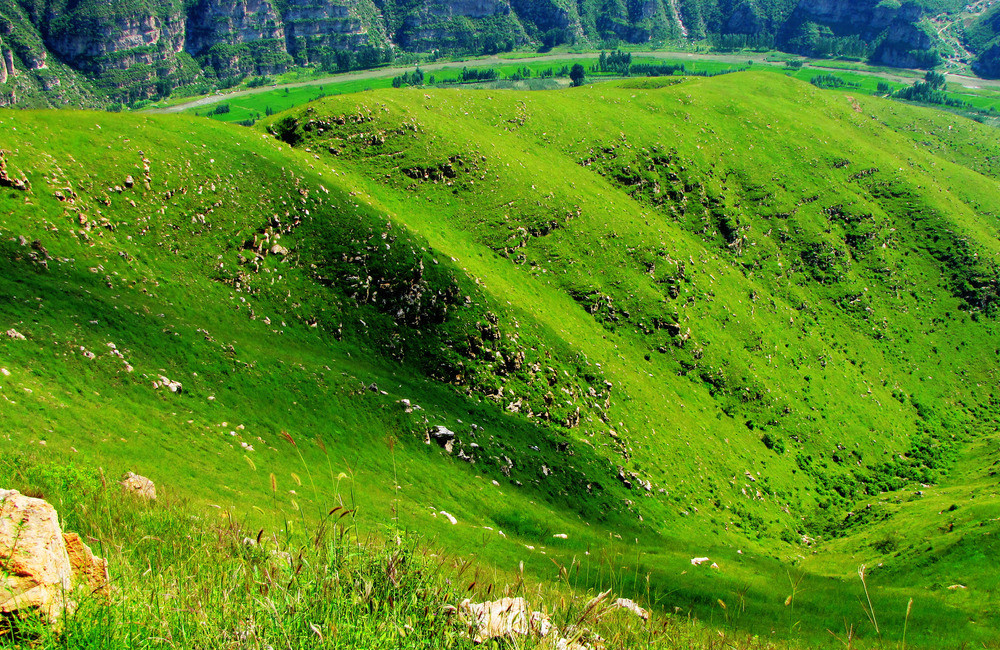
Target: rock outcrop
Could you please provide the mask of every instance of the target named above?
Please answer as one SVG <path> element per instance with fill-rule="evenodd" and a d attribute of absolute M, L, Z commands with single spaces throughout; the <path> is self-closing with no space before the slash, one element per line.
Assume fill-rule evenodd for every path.
<path fill-rule="evenodd" d="M 902 4 L 880 2 L 876 0 L 800 0 L 798 5 L 780 29 L 778 35 L 778 46 L 785 50 L 809 56 L 822 56 L 831 53 L 824 50 L 832 39 L 854 39 L 870 46 L 877 45 L 870 57 L 873 62 L 900 67 L 922 67 L 932 65 L 938 60 L 936 53 L 932 51 L 933 39 L 920 25 L 924 12 L 918 4 L 910 2 Z"/>
<path fill-rule="evenodd" d="M 367 46 L 385 46 L 389 43 L 381 14 L 371 0 L 338 1 L 316 2 L 312 0 L 288 0 L 283 16 L 286 28 L 286 41 L 288 53 L 301 63 L 317 62 L 326 54 L 334 52 L 353 52 Z"/>
<path fill-rule="evenodd" d="M 145 477 L 129 471 L 124 474 L 120 482 L 126 492 L 144 499 L 152 500 L 156 500 L 156 490 L 153 481 Z"/>
<path fill-rule="evenodd" d="M 468 625 L 470 638 L 479 645 L 493 639 L 513 639 L 527 636 L 546 637 L 552 629 L 551 623 L 543 613 L 530 611 L 524 599 L 520 597 L 475 603 L 467 599 L 460 604 L 458 611 L 461 618 Z"/>
<path fill-rule="evenodd" d="M 201 0 L 192 6 L 188 17 L 184 49 L 196 57 L 205 53 L 214 46 L 221 44 L 236 45 L 264 40 L 284 41 L 285 33 L 280 16 L 272 4 L 266 0 Z"/>
<path fill-rule="evenodd" d="M 17 76 L 18 72 L 14 65 L 13 52 L 10 48 L 3 48 L 3 66 L 9 76 L 13 77 Z"/>
<path fill-rule="evenodd" d="M 436 425 L 427 432 L 425 439 L 426 444 L 430 444 L 432 440 L 445 450 L 448 454 L 452 453 L 456 435 L 454 432 L 442 425 Z"/>
<path fill-rule="evenodd" d="M 45 621 L 56 623 L 66 612 L 74 609 L 79 597 L 91 594 L 106 594 L 109 582 L 107 562 L 93 555 L 90 548 L 75 534 L 61 532 L 57 514 L 53 506 L 44 500 L 25 496 L 14 490 L 0 490 L 0 563 L 6 568 L 0 578 L 0 613 L 10 615 L 37 611 Z"/>
<path fill-rule="evenodd" d="M 501 640 L 517 642 L 522 638 L 531 638 L 543 641 L 543 646 L 568 650 L 588 650 L 605 647 L 604 640 L 585 626 L 597 621 L 615 610 L 625 609 L 644 621 L 649 621 L 650 613 L 630 599 L 619 598 L 609 602 L 610 589 L 590 599 L 582 609 L 579 618 L 562 629 L 557 628 L 545 613 L 531 610 L 523 597 L 507 597 L 475 604 L 468 598 L 452 610 L 467 627 L 467 635 L 475 644 L 483 644 L 493 640 Z"/>
<path fill-rule="evenodd" d="M 161 62 L 172 62 L 178 53 L 182 51 L 185 39 L 185 18 L 183 14 L 154 15 L 150 14 L 127 14 L 118 16 L 112 11 L 83 25 L 75 23 L 48 34 L 46 45 L 68 63 L 80 70 L 99 74 L 112 70 L 126 70 L 137 64 L 151 65 Z"/>

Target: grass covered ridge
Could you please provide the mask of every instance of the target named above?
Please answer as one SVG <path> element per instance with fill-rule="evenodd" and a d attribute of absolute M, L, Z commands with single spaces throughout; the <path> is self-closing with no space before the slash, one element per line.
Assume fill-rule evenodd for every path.
<path fill-rule="evenodd" d="M 899 640 L 911 596 L 906 643 L 933 646 L 943 638 L 990 640 L 997 583 L 988 560 L 998 510 L 989 475 L 995 456 L 996 401 L 987 388 L 995 361 L 997 198 L 991 131 L 941 113 L 818 89 L 772 74 L 740 74 L 661 87 L 643 81 L 559 91 L 384 91 L 331 98 L 275 116 L 255 132 L 180 116 L 25 113 L 0 115 L 15 139 L 3 143 L 11 173 L 24 171 L 33 189 L 0 193 L 2 323 L 28 340 L 2 339 L 5 433 L 9 444 L 116 473 L 130 468 L 185 496 L 207 513 L 226 507 L 250 529 L 283 530 L 288 509 L 318 521 L 346 492 L 368 526 L 419 531 L 437 545 L 496 569 L 496 584 L 514 584 L 521 560 L 528 575 L 557 580 L 565 566 L 578 593 L 610 587 L 668 611 L 689 609 L 712 623 L 817 644 L 852 621 L 862 644 Z M 877 635 L 857 601 L 861 562 L 881 626 Z M 436 424 L 457 432 L 454 455 L 422 441 Z M 719 571 L 691 567 L 690 557 L 706 555 L 719 563 Z M 180 395 L 152 385 L 163 377 L 184 384 Z"/>

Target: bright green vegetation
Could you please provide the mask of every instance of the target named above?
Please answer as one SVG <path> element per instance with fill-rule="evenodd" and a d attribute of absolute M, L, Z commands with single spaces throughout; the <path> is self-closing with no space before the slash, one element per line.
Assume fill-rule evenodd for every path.
<path fill-rule="evenodd" d="M 279 87 L 268 91 L 221 99 L 219 103 L 195 109 L 191 112 L 223 121 L 240 123 L 255 120 L 326 96 L 353 93 L 368 90 L 388 88 L 392 86 L 393 78 L 391 74 L 369 78 L 339 81 L 335 78 L 318 86 Z M 424 67 L 424 84 L 429 85 L 463 83 L 463 70 L 495 71 L 497 80 L 519 79 L 526 78 L 535 80 L 560 77 L 567 78 L 571 67 L 578 60 L 568 59 L 557 59 L 536 62 L 485 66 L 472 61 L 462 64 Z M 645 57 L 635 57 L 634 62 L 639 65 L 684 66 L 687 73 L 711 75 L 736 70 L 735 65 L 718 61 L 686 61 Z M 597 62 L 596 55 L 594 59 L 581 62 L 588 68 L 588 74 L 592 79 L 615 78 L 621 75 L 611 72 L 601 72 L 593 69 Z M 229 105 L 229 111 L 218 113 L 214 112 L 220 104 Z"/>
<path fill-rule="evenodd" d="M 835 78 L 836 87 L 870 95 L 888 96 L 907 89 L 909 85 L 886 79 L 881 73 L 884 69 L 858 64 L 834 71 L 828 70 L 834 62 L 794 67 L 749 61 L 741 66 L 720 60 L 696 60 L 630 55 L 630 64 L 618 70 L 608 68 L 602 70 L 597 59 L 583 61 L 589 81 L 604 81 L 630 75 L 641 78 L 650 67 L 654 76 L 668 75 L 671 67 L 677 75 L 713 76 L 751 68 L 784 74 L 805 81 L 826 77 Z M 251 125 L 261 118 L 323 97 L 393 86 L 397 78 L 388 76 L 360 79 L 332 80 L 317 86 L 292 86 L 220 99 L 218 103 L 189 110 L 217 120 Z M 573 59 L 484 66 L 469 62 L 461 66 L 415 67 L 413 71 L 405 73 L 400 79 L 413 75 L 418 70 L 423 71 L 423 85 L 436 86 L 469 82 L 467 71 L 494 74 L 496 81 L 485 82 L 489 88 L 547 90 L 561 86 L 554 78 L 567 78 Z M 1000 93 L 993 89 L 970 88 L 957 84 L 949 84 L 934 95 L 935 102 L 921 102 L 912 97 L 906 99 L 926 105 L 942 105 L 949 102 L 955 112 L 980 120 L 995 113 L 1000 107 Z"/>
<path fill-rule="evenodd" d="M 406 534 L 374 536 L 356 526 L 357 512 L 338 506 L 317 522 L 305 520 L 300 512 L 291 509 L 285 530 L 248 529 L 221 511 L 222 517 L 208 516 L 172 494 L 152 504 L 121 496 L 115 484 L 98 471 L 42 461 L 21 453 L 0 457 L 0 475 L 7 484 L 58 505 L 64 525 L 87 536 L 112 564 L 115 589 L 107 601 L 85 596 L 79 608 L 64 619 L 62 633 L 55 633 L 33 619 L 21 622 L 18 628 L 31 647 L 90 648 L 161 648 L 166 646 L 209 648 L 474 648 L 464 623 L 448 610 L 465 598 L 495 598 L 496 574 L 470 559 L 433 549 Z M 631 615 L 612 611 L 595 621 L 601 609 L 587 610 L 587 598 L 566 599 L 566 590 L 533 584 L 522 576 L 512 576 L 504 594 L 523 596 L 535 607 L 546 607 L 552 623 L 562 630 L 572 624 L 597 632 L 617 647 L 674 648 L 712 648 L 722 641 L 747 650 L 783 647 L 730 630 L 723 634 L 684 616 L 658 616 L 653 625 L 641 625 Z M 5 628 L 0 628 L 0 647 L 11 645 Z"/>
<path fill-rule="evenodd" d="M 5 442 L 45 463 L 116 477 L 127 468 L 150 477 L 202 518 L 226 517 L 294 546 L 335 505 L 358 511 L 351 525 L 389 541 L 402 529 L 423 536 L 422 547 L 473 560 L 499 588 L 516 584 L 518 571 L 577 595 L 609 586 L 667 613 L 692 613 L 710 625 L 814 647 L 853 626 L 855 647 L 894 646 L 924 647 L 996 641 L 997 609 L 995 464 L 1000 461 L 994 374 L 997 361 L 999 150 L 993 130 L 947 114 L 762 73 L 710 78 L 639 78 L 558 91 L 391 89 L 325 98 L 245 129 L 187 116 L 75 113 L 0 113 L 11 176 L 25 172 L 33 190 L 0 192 L 0 333 L 13 327 L 28 340 L 0 338 Z M 114 550 L 118 530 L 79 511 L 72 521 Z M 437 424 L 457 433 L 452 455 L 423 438 Z M 49 480 L 5 467 L 0 478 L 29 487 Z M 161 547 L 151 544 L 123 561 L 122 577 Z M 862 563 L 879 631 L 863 612 Z M 180 394 L 153 385 L 163 377 L 184 383 Z M 709 556 L 719 569 L 690 564 L 698 556 Z M 430 627 L 415 638 L 441 640 Z"/>
<path fill-rule="evenodd" d="M 232 99 L 228 99 L 208 107 L 193 110 L 195 114 L 205 115 L 228 122 L 238 122 L 251 121 L 330 95 L 361 92 L 367 90 L 387 88 L 391 87 L 391 80 L 388 76 L 380 78 L 327 83 L 317 86 L 288 87 L 263 93 L 251 94 Z M 223 113 L 214 113 L 220 104 L 230 105 L 230 111 Z"/>

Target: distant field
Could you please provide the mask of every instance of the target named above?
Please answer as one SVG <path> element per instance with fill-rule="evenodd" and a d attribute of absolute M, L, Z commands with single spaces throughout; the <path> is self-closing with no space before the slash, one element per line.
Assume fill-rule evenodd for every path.
<path fill-rule="evenodd" d="M 307 86 L 291 87 L 276 87 L 272 90 L 230 98 L 220 97 L 218 102 L 190 110 L 194 114 L 208 117 L 225 122 L 241 122 L 258 119 L 267 116 L 269 112 L 276 113 L 324 97 L 392 87 L 393 74 L 374 78 L 346 80 Z M 589 80 L 618 78 L 618 75 L 595 73 L 592 69 L 597 63 L 597 56 L 592 59 L 562 59 L 492 65 L 483 65 L 474 61 L 453 64 L 426 73 L 426 85 L 435 85 L 461 83 L 463 68 L 496 69 L 501 79 L 510 79 L 526 68 L 530 70 L 533 78 L 539 77 L 544 73 L 558 74 L 559 70 L 580 63 L 587 69 Z M 740 67 L 728 62 L 705 60 L 666 59 L 650 57 L 634 57 L 633 62 L 638 64 L 683 65 L 688 73 L 709 75 L 738 70 Z M 223 104 L 229 105 L 229 112 L 215 113 L 216 108 Z"/>
<path fill-rule="evenodd" d="M 326 96 L 362 92 L 368 90 L 391 87 L 391 77 L 373 79 L 353 80 L 313 86 L 308 86 L 277 88 L 268 92 L 241 96 L 233 99 L 221 99 L 218 103 L 196 109 L 192 113 L 199 115 L 206 115 L 225 122 L 241 122 L 247 120 L 258 119 L 267 115 L 268 111 L 279 112 Z M 220 114 L 212 114 L 219 104 L 228 104 L 231 112 Z"/>
<path fill-rule="evenodd" d="M 218 102 L 187 111 L 221 121 L 238 123 L 255 120 L 324 97 L 392 87 L 393 74 L 362 79 L 349 79 L 315 85 L 275 87 L 271 90 L 229 98 L 220 97 Z M 683 65 L 686 73 L 696 75 L 713 75 L 744 69 L 754 69 L 783 74 L 807 82 L 816 77 L 827 75 L 839 78 L 847 84 L 842 89 L 869 95 L 877 94 L 879 84 L 887 84 L 893 92 L 909 84 L 884 78 L 875 72 L 865 72 L 863 64 L 848 62 L 824 62 L 821 69 L 808 66 L 795 70 L 777 64 L 748 61 L 742 64 L 713 60 L 692 60 L 688 58 L 662 58 L 650 56 L 635 56 L 632 64 Z M 527 69 L 535 80 L 544 74 L 555 75 L 577 63 L 584 65 L 590 82 L 619 77 L 612 74 L 602 74 L 594 71 L 597 61 L 596 57 L 592 59 L 571 58 L 490 65 L 474 62 L 456 63 L 424 73 L 427 87 L 461 83 L 463 68 L 496 69 L 501 80 L 517 79 Z M 948 85 L 948 96 L 965 102 L 978 111 L 1000 111 L 1000 92 L 987 88 L 969 88 L 953 83 Z M 828 70 L 828 63 L 858 69 Z M 229 112 L 216 113 L 217 106 L 228 104 Z M 490 84 L 475 84 L 479 88 Z"/>

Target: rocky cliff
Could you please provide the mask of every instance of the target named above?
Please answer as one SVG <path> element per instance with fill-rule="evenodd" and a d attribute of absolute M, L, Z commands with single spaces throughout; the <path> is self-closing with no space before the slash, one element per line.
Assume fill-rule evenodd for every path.
<path fill-rule="evenodd" d="M 355 52 L 365 47 L 387 47 L 389 43 L 385 30 L 384 22 L 378 9 L 371 0 L 340 0 L 334 1 L 312 0 L 288 0 L 283 17 L 286 28 L 286 49 L 301 64 L 320 62 L 327 55 L 341 51 Z"/>
<path fill-rule="evenodd" d="M 968 50 L 976 55 L 972 68 L 978 75 L 989 78 L 1000 78 L 1000 5 L 995 5 L 965 27 L 962 37 L 963 44 Z"/>
<path fill-rule="evenodd" d="M 881 0 L 801 0 L 778 33 L 778 43 L 783 49 L 808 56 L 827 56 L 833 54 L 865 55 L 876 63 L 899 67 L 931 67 L 939 61 L 937 54 L 932 48 L 934 40 L 922 25 L 924 10 L 918 3 L 910 1 L 903 4 Z"/>

